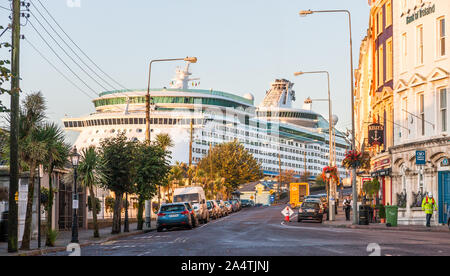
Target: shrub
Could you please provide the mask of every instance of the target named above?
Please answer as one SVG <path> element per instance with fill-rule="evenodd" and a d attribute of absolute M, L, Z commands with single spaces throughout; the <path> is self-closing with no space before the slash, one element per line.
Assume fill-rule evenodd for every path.
<path fill-rule="evenodd" d="M 50 230 L 48 233 L 48 239 L 50 243 L 50 246 L 54 247 L 59 233 L 57 230 Z"/>

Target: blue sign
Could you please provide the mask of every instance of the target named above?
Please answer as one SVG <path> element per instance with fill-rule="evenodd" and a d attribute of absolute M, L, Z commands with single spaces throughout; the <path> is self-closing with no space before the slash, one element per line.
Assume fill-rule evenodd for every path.
<path fill-rule="evenodd" d="M 426 152 L 424 151 L 416 151 L 416 165 L 426 165 Z"/>
<path fill-rule="evenodd" d="M 444 158 L 442 162 L 442 166 L 449 166 L 449 159 L 448 158 Z"/>

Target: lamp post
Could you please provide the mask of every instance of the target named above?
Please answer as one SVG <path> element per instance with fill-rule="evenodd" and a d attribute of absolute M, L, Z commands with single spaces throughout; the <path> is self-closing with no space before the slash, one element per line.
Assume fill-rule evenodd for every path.
<path fill-rule="evenodd" d="M 146 142 L 150 145 L 151 140 L 151 136 L 150 113 L 150 92 L 151 76 L 152 64 L 156 62 L 161 62 L 180 61 L 184 61 L 192 63 L 197 63 L 197 57 L 186 57 L 184 58 L 162 59 L 151 60 L 149 66 L 148 87 L 146 97 Z M 146 216 L 146 224 L 148 229 L 150 229 L 151 225 L 152 204 L 151 200 L 146 200 L 145 202 Z"/>
<path fill-rule="evenodd" d="M 79 201 L 78 200 L 77 179 L 77 169 L 79 162 L 80 155 L 77 153 L 77 149 L 75 145 L 70 156 L 72 165 L 74 170 L 74 187 L 72 209 L 73 207 L 73 213 L 72 234 L 72 238 L 71 243 L 79 243 L 78 238 L 78 219 L 77 210 L 79 206 L 78 205 Z"/>
<path fill-rule="evenodd" d="M 351 98 L 352 122 L 352 133 L 351 146 L 352 150 L 356 150 L 355 141 L 355 129 L 354 106 L 354 74 L 353 76 L 354 71 L 353 67 L 352 30 L 351 15 L 350 11 L 346 10 L 318 10 L 314 11 L 310 10 L 303 10 L 298 14 L 303 17 L 315 13 L 345 13 L 348 15 L 349 25 L 349 36 L 350 58 L 350 64 Z M 357 202 L 356 179 L 356 168 L 352 168 L 352 185 L 353 207 L 353 224 L 358 224 L 357 213 Z"/>

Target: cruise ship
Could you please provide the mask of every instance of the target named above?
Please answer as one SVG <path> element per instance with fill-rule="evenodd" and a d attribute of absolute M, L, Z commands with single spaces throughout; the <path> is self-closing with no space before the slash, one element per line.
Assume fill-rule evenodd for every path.
<path fill-rule="evenodd" d="M 152 141 L 158 133 L 168 133 L 174 142 L 174 147 L 170 149 L 172 153 L 172 162 L 178 161 L 189 163 L 189 146 L 192 132 L 193 142 L 192 163 L 195 164 L 208 153 L 210 145 L 214 146 L 226 142 L 237 140 L 259 161 L 266 176 L 278 176 L 281 167 L 282 171 L 293 171 L 297 177 L 308 171 L 312 181 L 329 163 L 329 123 L 323 116 L 311 110 L 311 104 L 305 104 L 301 109 L 293 107 L 296 97 L 292 82 L 284 79 L 278 79 L 273 82 L 260 106 L 255 106 L 253 95 L 249 93 L 243 96 L 211 89 L 207 90 L 197 89 L 198 79 L 191 78 L 190 65 L 188 62 L 184 68 L 177 68 L 175 77 L 167 88 L 151 89 L 152 106 L 150 123 Z M 129 139 L 144 141 L 146 124 L 145 113 L 145 100 L 146 90 L 122 90 L 102 92 L 93 102 L 96 112 L 80 118 L 63 118 L 65 130 L 80 132 L 75 144 L 79 150 L 92 145 L 98 146 L 101 140 L 115 135 L 119 132 L 124 132 Z M 336 130 L 332 142 L 336 150 L 332 151 L 341 179 L 346 177 L 346 171 L 341 167 L 341 162 L 349 145 L 344 134 Z"/>

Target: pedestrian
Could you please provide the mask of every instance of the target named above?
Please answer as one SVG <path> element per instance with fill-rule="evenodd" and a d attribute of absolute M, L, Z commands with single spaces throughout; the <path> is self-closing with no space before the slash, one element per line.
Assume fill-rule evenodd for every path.
<path fill-rule="evenodd" d="M 350 214 L 352 203 L 351 199 L 349 198 L 351 197 L 347 197 L 344 201 L 343 203 L 346 219 L 346 221 L 350 221 Z"/>
<path fill-rule="evenodd" d="M 426 217 L 426 227 L 431 227 L 430 222 L 431 224 L 431 219 L 434 211 L 437 211 L 437 206 L 436 202 L 433 197 L 432 193 L 431 192 L 423 199 L 422 204 L 422 210 L 425 211 Z"/>

